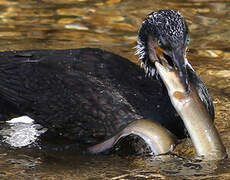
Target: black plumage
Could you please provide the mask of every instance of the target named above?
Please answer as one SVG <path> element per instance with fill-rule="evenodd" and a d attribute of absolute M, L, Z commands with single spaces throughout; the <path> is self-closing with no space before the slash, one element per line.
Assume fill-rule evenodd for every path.
<path fill-rule="evenodd" d="M 148 39 L 143 39 L 142 31 L 147 32 L 152 35 L 150 31 L 145 30 L 145 22 L 139 31 L 138 52 L 141 60 L 144 64 L 145 72 L 139 67 L 128 60 L 112 53 L 98 49 L 86 48 L 71 50 L 42 50 L 16 51 L 0 52 L 0 110 L 1 118 L 5 120 L 20 115 L 28 115 L 38 123 L 48 128 L 51 133 L 58 135 L 84 143 L 96 144 L 110 137 L 128 125 L 129 123 L 138 119 L 148 118 L 158 122 L 168 129 L 179 138 L 185 137 L 185 131 L 183 123 L 171 103 L 164 85 L 160 79 L 148 78 L 145 76 L 153 66 L 148 58 L 147 43 L 142 41 L 148 41 Z M 212 101 L 204 84 L 190 67 L 191 66 L 187 66 L 188 81 L 195 85 L 202 100 L 205 104 L 210 114 L 214 117 L 214 113 Z M 187 33 L 187 26 L 182 18 L 182 24 L 185 29 L 179 29 L 184 32 L 178 35 L 178 38 Z M 152 22 L 152 28 L 157 25 Z M 166 37 L 167 39 L 167 33 L 163 33 Z M 161 36 L 157 34 L 153 36 Z M 174 10 L 172 15 L 175 15 Z"/>

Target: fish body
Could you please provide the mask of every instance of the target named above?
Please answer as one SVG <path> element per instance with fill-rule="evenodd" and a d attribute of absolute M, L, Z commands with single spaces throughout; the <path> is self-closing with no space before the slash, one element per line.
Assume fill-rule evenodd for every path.
<path fill-rule="evenodd" d="M 171 101 L 175 109 L 182 119 L 195 147 L 198 156 L 206 157 L 204 159 L 224 159 L 227 155 L 226 150 L 224 146 L 216 128 L 212 120 L 205 107 L 192 84 L 190 84 L 190 90 L 186 91 L 183 86 L 177 73 L 169 67 L 168 69 L 166 64 L 164 66 L 157 62 L 155 64 L 161 77 L 165 84 Z"/>
<path fill-rule="evenodd" d="M 131 123 L 125 128 L 116 135 L 109 139 L 101 143 L 91 147 L 88 150 L 92 153 L 99 153 L 112 148 L 119 140 L 130 135 L 136 135 L 143 139 L 148 145 L 153 153 L 155 155 L 164 154 L 169 152 L 173 150 L 176 142 L 176 137 L 169 131 L 158 123 L 151 120 L 141 119 L 143 120 L 138 120 Z"/>

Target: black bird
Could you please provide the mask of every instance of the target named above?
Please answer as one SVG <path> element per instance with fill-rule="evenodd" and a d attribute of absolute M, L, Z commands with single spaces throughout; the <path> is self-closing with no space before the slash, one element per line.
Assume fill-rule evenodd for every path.
<path fill-rule="evenodd" d="M 33 50 L 0 52 L 0 107 L 1 119 L 5 120 L 15 116 L 26 115 L 32 118 L 38 123 L 48 128 L 50 133 L 86 144 L 96 144 L 105 140 L 118 132 L 132 122 L 139 119 L 151 119 L 158 122 L 178 137 L 182 138 L 186 136 L 186 131 L 182 121 L 172 105 L 168 96 L 166 88 L 157 73 L 154 62 L 166 59 L 171 66 L 178 71 L 181 81 L 188 92 L 189 90 L 189 83 L 193 84 L 212 119 L 214 119 L 214 110 L 211 98 L 204 84 L 196 74 L 189 63 L 186 58 L 186 50 L 189 43 L 189 39 L 188 28 L 184 19 L 179 12 L 172 10 L 162 10 L 152 13 L 144 20 L 138 35 L 137 53 L 145 72 L 140 68 L 126 59 L 107 51 L 96 49 L 88 48 L 64 50 Z"/>

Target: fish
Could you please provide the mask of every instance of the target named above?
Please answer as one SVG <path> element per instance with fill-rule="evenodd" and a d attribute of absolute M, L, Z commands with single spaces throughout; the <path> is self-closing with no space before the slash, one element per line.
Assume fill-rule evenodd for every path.
<path fill-rule="evenodd" d="M 155 65 L 157 70 L 167 89 L 171 102 L 175 109 L 182 119 L 194 146 L 198 157 L 202 157 L 203 159 L 210 160 L 214 160 L 223 159 L 227 157 L 226 149 L 214 124 L 203 103 L 199 97 L 197 92 L 191 83 L 189 86 L 189 92 L 185 89 L 181 81 L 177 72 L 166 63 L 164 61 L 162 64 L 156 60 Z"/>
<path fill-rule="evenodd" d="M 103 152 L 112 148 L 115 147 L 116 143 L 123 138 L 124 138 L 130 135 L 136 135 L 143 139 L 145 142 L 150 148 L 154 155 L 158 155 L 165 154 L 169 152 L 173 151 L 174 148 L 177 141 L 175 136 L 168 130 L 158 123 L 152 120 L 148 119 L 141 119 L 135 121 L 131 123 L 125 128 L 114 136 L 103 142 L 95 145 L 88 148 L 89 153 L 97 154 Z"/>

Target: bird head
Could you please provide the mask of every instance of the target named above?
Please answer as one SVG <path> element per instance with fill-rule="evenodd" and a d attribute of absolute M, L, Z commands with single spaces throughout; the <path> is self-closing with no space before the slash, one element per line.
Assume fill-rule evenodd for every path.
<path fill-rule="evenodd" d="M 183 16 L 179 12 L 172 10 L 159 10 L 148 15 L 148 16 L 143 22 L 141 27 L 139 31 L 137 44 L 136 49 L 137 49 L 136 53 L 141 61 L 141 63 L 145 70 L 148 76 L 157 76 L 157 70 L 155 66 L 155 61 L 157 61 L 168 68 L 174 69 L 177 72 L 181 82 L 186 91 L 188 91 L 189 87 L 187 69 L 188 62 L 186 58 L 186 51 L 190 41 L 187 24 Z"/>

